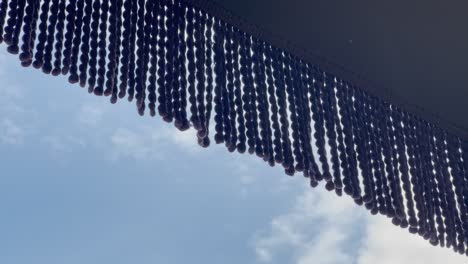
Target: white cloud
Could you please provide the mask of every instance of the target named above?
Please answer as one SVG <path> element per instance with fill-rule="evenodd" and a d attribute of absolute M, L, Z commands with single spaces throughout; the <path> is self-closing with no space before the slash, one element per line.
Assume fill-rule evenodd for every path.
<path fill-rule="evenodd" d="M 167 137 L 180 148 L 189 153 L 197 153 L 201 151 L 203 149 L 198 145 L 196 133 L 194 129 L 190 129 L 182 132 L 177 130 L 175 127 L 166 127 L 163 131 L 159 131 L 157 132 L 162 132 L 161 134 L 162 138 Z"/>
<path fill-rule="evenodd" d="M 443 263 L 458 264 L 467 263 L 467 257 L 456 254 L 450 249 L 431 246 L 427 241 L 416 235 L 411 234 L 406 230 L 393 226 L 388 220 L 383 217 L 369 217 L 369 223 L 367 227 L 367 232 L 365 241 L 359 253 L 358 264 L 371 264 L 375 263 L 388 264 L 411 263 L 412 264 L 436 264 Z"/>
<path fill-rule="evenodd" d="M 5 144 L 18 145 L 24 143 L 25 131 L 13 121 L 7 118 L 5 118 L 0 124 L 0 141 Z"/>
<path fill-rule="evenodd" d="M 320 189 L 314 190 L 307 190 L 299 195 L 294 205 L 287 213 L 273 218 L 267 231 L 255 233 L 253 246 L 258 260 L 264 263 L 326 264 L 354 263 L 359 264 L 398 264 L 402 263 L 421 264 L 432 264 L 443 263 L 458 264 L 467 263 L 466 256 L 456 254 L 450 249 L 431 246 L 428 242 L 416 235 L 412 235 L 408 231 L 394 226 L 388 218 L 381 216 L 373 216 L 346 198 L 339 198 Z"/>
<path fill-rule="evenodd" d="M 341 227 L 335 228 L 331 227 L 324 230 L 326 231 L 321 232 L 319 237 L 318 237 L 313 241 L 306 244 L 302 253 L 299 257 L 297 261 L 298 264 L 313 264 L 317 263 L 324 264 L 334 264 L 349 263 L 352 258 L 349 254 L 343 250 L 343 243 L 349 238 L 349 234 L 346 233 L 346 230 Z"/>
<path fill-rule="evenodd" d="M 283 252 L 290 261 L 287 263 L 310 264 L 329 264 L 348 263 L 351 258 L 347 252 L 347 243 L 351 238 L 353 234 L 353 230 L 348 227 L 352 226 L 356 226 L 359 221 L 363 219 L 362 210 L 357 209 L 352 201 L 346 198 L 338 198 L 333 194 L 320 189 L 312 190 L 307 188 L 303 193 L 299 195 L 293 207 L 290 211 L 283 215 L 276 217 L 271 221 L 269 230 L 265 233 L 256 235 L 254 239 L 254 246 L 257 257 L 262 262 L 274 262 L 275 258 Z"/>

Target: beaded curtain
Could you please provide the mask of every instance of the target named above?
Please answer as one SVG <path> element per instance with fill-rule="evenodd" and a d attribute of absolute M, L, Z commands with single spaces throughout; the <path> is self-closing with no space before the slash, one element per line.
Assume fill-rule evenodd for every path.
<path fill-rule="evenodd" d="M 136 103 L 138 114 L 158 115 L 180 130 L 196 129 L 199 146 L 208 147 L 212 139 L 218 144 L 224 144 L 228 151 L 255 154 L 271 166 L 281 165 L 288 175 L 303 174 L 314 188 L 322 181 L 326 189 L 337 194 L 351 196 L 358 205 L 363 205 L 373 214 L 384 214 L 396 225 L 422 237 L 432 244 L 450 248 L 461 254 L 468 254 L 468 144 L 466 140 L 456 136 L 328 72 L 322 70 L 317 66 L 251 35 L 193 5 L 188 0 L 0 0 L 0 42 L 4 42 L 9 53 L 18 55 L 22 66 L 31 66 L 53 76 L 67 75 L 70 83 L 77 83 L 96 96 L 109 96 L 111 104 L 125 98 Z"/>

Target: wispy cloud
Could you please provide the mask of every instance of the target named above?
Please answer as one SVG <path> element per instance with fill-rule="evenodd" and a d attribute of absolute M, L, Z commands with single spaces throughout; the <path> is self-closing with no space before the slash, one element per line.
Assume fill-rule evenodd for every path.
<path fill-rule="evenodd" d="M 111 135 L 111 143 L 113 146 L 113 160 L 123 157 L 128 157 L 145 160 L 152 159 L 163 159 L 168 150 L 174 147 L 174 145 L 179 149 L 188 154 L 193 154 L 199 152 L 200 148 L 197 143 L 196 135 L 193 130 L 182 132 L 177 131 L 175 128 L 164 126 L 155 127 L 141 126 L 133 129 L 122 127 L 118 129 Z"/>
<path fill-rule="evenodd" d="M 47 148 L 56 153 L 63 154 L 63 153 L 72 152 L 75 148 L 80 147 L 85 147 L 86 145 L 85 141 L 83 139 L 70 135 L 66 136 L 54 135 L 47 135 L 47 136 L 42 137 L 41 142 L 47 146 Z"/>
<path fill-rule="evenodd" d="M 6 67 L 3 65 L 9 65 L 8 62 L 8 58 L 6 52 L 2 52 L 4 51 L 0 52 L 0 77 L 4 77 L 4 76 L 6 72 Z"/>
<path fill-rule="evenodd" d="M 28 134 L 30 134 L 31 128 L 33 123 L 31 117 L 35 114 L 32 110 L 27 108 L 24 104 L 24 92 L 23 88 L 12 80 L 8 74 L 8 69 L 3 66 L 9 64 L 3 53 L 0 53 L 0 76 L 3 82 L 0 86 L 0 144 L 19 145 L 24 143 Z"/>
<path fill-rule="evenodd" d="M 78 112 L 77 119 L 80 124 L 88 126 L 95 126 L 99 124 L 104 118 L 106 113 L 107 114 L 110 107 L 109 104 L 102 102 L 96 102 L 92 104 L 91 103 L 87 103 L 83 104 Z"/>
<path fill-rule="evenodd" d="M 117 159 L 123 157 L 130 157 L 136 159 L 162 159 L 162 154 L 157 146 L 161 142 L 155 137 L 151 136 L 150 132 L 146 130 L 137 132 L 130 130 L 126 128 L 120 128 L 111 136 L 111 142 L 113 146 L 112 155 L 112 159 L 116 160 Z"/>
<path fill-rule="evenodd" d="M 6 118 L 1 121 L 0 126 L 0 140 L 3 144 L 18 145 L 24 143 L 25 131 L 13 121 L 7 118 Z"/>

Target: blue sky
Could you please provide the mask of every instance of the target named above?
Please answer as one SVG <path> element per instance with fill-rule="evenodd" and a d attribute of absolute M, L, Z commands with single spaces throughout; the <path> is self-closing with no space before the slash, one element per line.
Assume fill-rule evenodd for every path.
<path fill-rule="evenodd" d="M 449 250 L 432 247 L 424 240 L 392 226 L 389 220 L 383 217 L 370 217 L 367 212 L 346 198 L 339 198 L 321 188 L 311 190 L 303 177 L 286 177 L 280 168 L 271 168 L 253 156 L 228 153 L 222 146 L 213 146 L 208 149 L 198 148 L 194 131 L 180 132 L 157 118 L 139 117 L 135 105 L 122 100 L 115 105 L 108 104 L 108 98 L 91 96 L 85 89 L 69 85 L 64 78 L 47 76 L 31 68 L 22 68 L 16 58 L 8 55 L 2 46 L 0 57 L 0 263 L 8 264 L 141 263 L 183 264 L 188 263 L 218 263 L 345 264 L 452 263 L 466 263 L 466 257 L 456 255 Z"/>

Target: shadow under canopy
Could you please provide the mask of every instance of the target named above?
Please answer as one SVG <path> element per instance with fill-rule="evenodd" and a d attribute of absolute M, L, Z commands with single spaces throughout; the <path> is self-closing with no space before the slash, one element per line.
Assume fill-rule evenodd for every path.
<path fill-rule="evenodd" d="M 246 0 L 120 0 L 110 1 L 76 0 L 0 0 L 0 41 L 5 43 L 10 54 L 18 54 L 22 66 L 32 66 L 54 76 L 67 74 L 69 82 L 88 88 L 88 92 L 98 96 L 107 96 L 113 104 L 124 98 L 136 102 L 138 113 L 159 116 L 180 130 L 196 129 L 199 146 L 209 147 L 212 137 L 217 144 L 224 144 L 228 151 L 255 154 L 271 166 L 281 165 L 289 176 L 299 173 L 305 176 L 313 188 L 323 181 L 326 189 L 340 196 L 347 194 L 373 214 L 384 214 L 396 225 L 422 237 L 432 244 L 452 248 L 455 252 L 468 255 L 468 131 L 467 104 L 468 35 L 466 31 L 468 4 L 461 1 L 393 1 L 379 4 L 374 1 Z"/>

